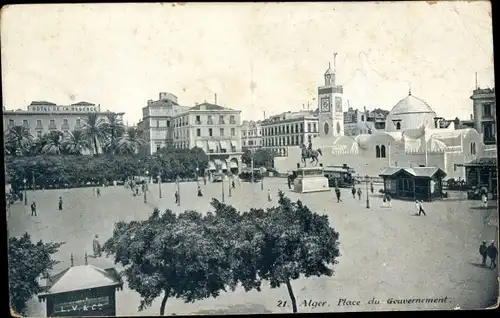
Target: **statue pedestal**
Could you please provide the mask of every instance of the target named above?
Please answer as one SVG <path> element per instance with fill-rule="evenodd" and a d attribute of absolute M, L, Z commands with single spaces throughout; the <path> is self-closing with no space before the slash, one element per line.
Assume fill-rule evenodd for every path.
<path fill-rule="evenodd" d="M 328 180 L 324 175 L 322 167 L 313 167 L 307 168 L 298 168 L 296 171 L 297 176 L 294 181 L 294 192 L 304 193 L 330 191 Z"/>

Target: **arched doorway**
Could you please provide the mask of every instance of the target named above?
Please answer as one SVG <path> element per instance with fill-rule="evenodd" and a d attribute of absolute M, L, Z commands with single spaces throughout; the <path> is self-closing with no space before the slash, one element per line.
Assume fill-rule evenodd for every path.
<path fill-rule="evenodd" d="M 229 162 L 229 167 L 232 174 L 236 174 L 236 176 L 239 172 L 238 165 L 238 159 L 234 158 L 232 158 Z"/>

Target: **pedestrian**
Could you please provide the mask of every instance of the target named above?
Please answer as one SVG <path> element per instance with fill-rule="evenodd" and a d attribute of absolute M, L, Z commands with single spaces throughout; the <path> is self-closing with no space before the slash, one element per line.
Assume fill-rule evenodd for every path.
<path fill-rule="evenodd" d="M 357 192 L 359 200 L 361 200 L 362 192 L 362 191 L 359 187 L 357 191 Z"/>
<path fill-rule="evenodd" d="M 201 189 L 198 185 L 198 195 L 197 193 L 198 197 L 202 197 L 203 196 L 201 190 Z M 177 204 L 177 201 L 176 202 Z"/>
<path fill-rule="evenodd" d="M 268 202 L 271 202 L 272 200 L 271 193 L 271 189 L 268 189 Z"/>
<path fill-rule="evenodd" d="M 235 183 L 233 178 L 232 183 L 232 188 L 235 189 Z"/>
<path fill-rule="evenodd" d="M 94 187 L 92 191 L 93 191 L 93 196 L 97 195 L 96 194 L 96 188 Z"/>
<path fill-rule="evenodd" d="M 22 203 L 23 199 L 23 193 L 21 190 L 19 193 L 19 199 Z"/>
<path fill-rule="evenodd" d="M 490 267 L 492 269 L 496 267 L 497 266 L 496 262 L 496 258 L 498 254 L 498 251 L 494 244 L 494 240 L 493 239 L 487 249 L 487 255 L 490 259 L 491 260 Z"/>
<path fill-rule="evenodd" d="M 390 206 L 391 208 L 391 196 L 389 194 L 385 194 L 386 200 L 389 208 Z"/>
<path fill-rule="evenodd" d="M 100 257 L 101 255 L 101 248 L 100 244 L 98 240 L 98 235 L 96 234 L 94 239 L 93 242 L 93 247 L 94 257 Z"/>
<path fill-rule="evenodd" d="M 177 191 L 176 191 L 174 195 L 175 199 L 175 200 L 176 205 L 179 201 L 179 195 Z"/>
<path fill-rule="evenodd" d="M 63 209 L 63 204 L 62 197 L 59 197 L 58 209 L 61 210 Z"/>
<path fill-rule="evenodd" d="M 33 216 L 37 216 L 36 207 L 36 203 L 33 201 L 31 205 L 31 215 Z"/>
<path fill-rule="evenodd" d="M 419 205 L 419 211 L 418 215 L 420 216 L 421 213 L 425 214 L 423 215 L 426 216 L 426 214 L 423 208 L 423 202 L 424 201 L 420 200 Z"/>
<path fill-rule="evenodd" d="M 488 199 L 486 194 L 484 193 L 482 193 L 481 198 L 482 204 L 481 202 L 481 207 L 483 208 L 487 208 L 488 206 Z"/>
<path fill-rule="evenodd" d="M 100 190 L 98 187 L 96 190 L 97 197 L 100 197 L 101 195 Z"/>
<path fill-rule="evenodd" d="M 487 252 L 487 250 L 486 241 L 482 241 L 482 243 L 479 248 L 479 252 L 482 258 L 482 265 L 485 266 L 486 266 Z"/>
<path fill-rule="evenodd" d="M 204 176 L 203 180 L 204 182 L 205 187 L 207 183 L 207 180 L 206 176 Z"/>
<path fill-rule="evenodd" d="M 341 193 L 339 188 L 337 187 L 335 187 L 335 192 L 337 199 L 337 203 L 342 202 L 341 197 Z"/>
<path fill-rule="evenodd" d="M 415 215 L 418 215 L 420 211 L 420 204 L 419 200 L 416 200 L 415 203 L 416 211 Z"/>
<path fill-rule="evenodd" d="M 291 189 L 291 177 L 289 174 L 287 177 L 288 188 Z"/>
<path fill-rule="evenodd" d="M 370 182 L 370 188 L 372 195 L 374 193 L 374 189 L 373 182 Z"/>
<path fill-rule="evenodd" d="M 356 191 L 355 187 L 353 185 L 351 192 L 354 199 L 355 199 Z"/>

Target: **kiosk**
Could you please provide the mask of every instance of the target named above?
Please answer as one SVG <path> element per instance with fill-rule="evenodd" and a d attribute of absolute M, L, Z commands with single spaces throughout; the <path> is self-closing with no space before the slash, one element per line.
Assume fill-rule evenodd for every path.
<path fill-rule="evenodd" d="M 123 282 L 115 268 L 102 269 L 94 266 L 85 264 L 86 265 L 72 266 L 49 278 L 46 287 L 47 292 L 38 295 L 39 301 L 46 301 L 46 311 L 47 317 L 68 316 L 116 316 L 116 308 L 115 293 L 117 289 L 121 290 L 123 287 Z"/>
<path fill-rule="evenodd" d="M 300 167 L 295 171 L 296 176 L 293 182 L 294 184 L 294 192 L 304 193 L 330 191 L 328 180 L 329 179 L 324 176 L 323 167 Z"/>

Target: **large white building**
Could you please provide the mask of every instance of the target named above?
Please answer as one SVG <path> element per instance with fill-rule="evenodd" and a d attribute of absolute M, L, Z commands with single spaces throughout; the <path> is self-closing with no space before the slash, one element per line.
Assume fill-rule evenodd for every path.
<path fill-rule="evenodd" d="M 30 133 L 36 138 L 40 138 L 46 133 L 53 131 L 60 131 L 65 134 L 71 131 L 82 128 L 82 119 L 89 113 L 96 113 L 103 118 L 106 119 L 108 115 L 116 114 L 122 120 L 124 112 L 115 113 L 108 110 L 102 111 L 100 105 L 95 104 L 83 101 L 69 105 L 58 105 L 54 103 L 45 101 L 34 101 L 28 106 L 26 110 L 19 109 L 15 110 L 3 110 L 3 123 L 4 131 L 8 131 L 11 127 L 21 125 L 29 129 Z"/>
<path fill-rule="evenodd" d="M 175 95 L 165 92 L 161 92 L 157 101 L 149 100 L 147 105 L 143 109 L 143 119 L 138 125 L 149 145 L 151 155 L 168 144 L 173 147 L 190 149 L 196 146 L 203 149 L 210 157 L 209 171 L 237 171 L 241 164 L 241 124 L 240 111 L 205 102 L 194 106 L 180 106 Z"/>
<path fill-rule="evenodd" d="M 301 144 L 307 143 L 307 141 L 317 136 L 319 131 L 319 121 L 312 111 L 290 112 L 290 111 L 269 117 L 261 123 L 262 129 L 263 148 L 275 150 L 277 156 L 287 156 L 287 150 L 289 146 L 297 146 Z"/>
<path fill-rule="evenodd" d="M 377 176 L 385 167 L 431 166 L 440 168 L 447 173 L 447 178 L 465 178 L 465 173 L 463 169 L 457 168 L 456 164 L 472 161 L 478 157 L 485 155 L 485 146 L 482 135 L 473 128 L 455 129 L 455 121 L 448 121 L 446 125 L 442 125 L 442 120 L 427 103 L 410 92 L 407 96 L 398 101 L 387 116 L 384 130 L 377 130 L 369 134 L 361 134 L 354 137 L 341 135 L 342 127 L 338 128 L 332 119 L 337 117 L 337 109 L 329 107 L 327 101 L 321 109 L 320 118 L 328 118 L 323 121 L 323 126 L 317 138 L 312 139 L 313 149 L 321 148 L 323 153 L 319 160 L 324 166 L 346 164 L 355 169 L 358 174 L 362 175 Z M 275 159 L 275 166 L 278 171 L 284 172 L 295 169 L 297 164 L 301 161 L 301 150 L 297 147 L 288 147 L 287 152 L 288 156 Z M 322 92 L 318 91 L 318 99 L 322 98 Z M 335 129 L 331 130 L 332 124 Z"/>

